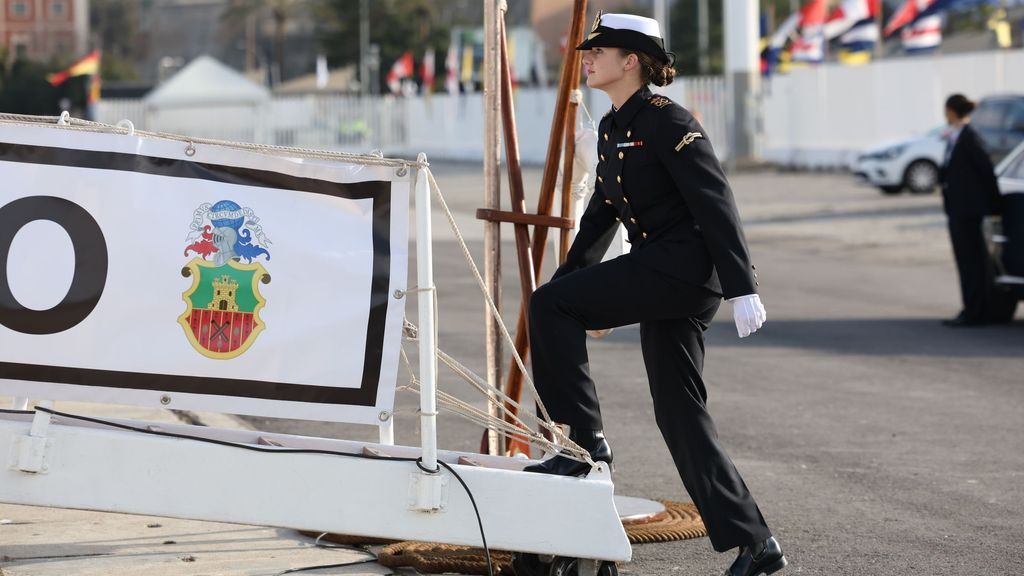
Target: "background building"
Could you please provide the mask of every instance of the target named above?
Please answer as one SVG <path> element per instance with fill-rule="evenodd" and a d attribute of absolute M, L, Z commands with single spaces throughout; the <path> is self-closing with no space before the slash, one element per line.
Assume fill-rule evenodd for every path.
<path fill-rule="evenodd" d="M 8 58 L 29 59 L 39 61 L 46 61 L 58 56 L 81 56 L 87 51 L 89 31 L 88 21 L 89 13 L 89 0 L 3 0 L 0 12 L 0 37 Z"/>

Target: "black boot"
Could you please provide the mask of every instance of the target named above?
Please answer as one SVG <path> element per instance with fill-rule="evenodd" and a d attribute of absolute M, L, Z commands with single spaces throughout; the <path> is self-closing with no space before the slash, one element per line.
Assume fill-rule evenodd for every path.
<path fill-rule="evenodd" d="M 788 563 L 778 543 L 773 536 L 763 541 L 749 546 L 740 547 L 737 558 L 723 576 L 756 576 L 772 574 L 785 567 Z"/>
<path fill-rule="evenodd" d="M 578 429 L 573 428 L 570 433 L 569 438 L 583 449 L 587 450 L 594 461 L 604 461 L 610 465 L 612 461 L 612 451 L 602 430 L 584 429 Z M 566 476 L 578 476 L 587 474 L 590 470 L 590 465 L 562 455 L 557 455 L 538 464 L 530 465 L 524 468 L 524 471 Z"/>

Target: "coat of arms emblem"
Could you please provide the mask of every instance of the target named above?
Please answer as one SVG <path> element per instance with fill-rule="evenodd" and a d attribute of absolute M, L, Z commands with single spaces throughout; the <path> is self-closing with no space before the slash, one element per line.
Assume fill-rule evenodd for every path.
<path fill-rule="evenodd" d="M 258 313 L 267 303 L 259 291 L 259 283 L 270 283 L 270 275 L 258 259 L 271 260 L 266 246 L 270 244 L 252 208 L 244 208 L 230 200 L 222 200 L 212 204 L 204 203 L 195 210 L 184 255 L 196 254 L 181 270 L 182 276 L 192 278 L 192 286 L 182 294 L 187 310 L 177 319 L 190 343 L 202 355 L 216 359 L 231 359 L 245 353 L 265 326 Z"/>

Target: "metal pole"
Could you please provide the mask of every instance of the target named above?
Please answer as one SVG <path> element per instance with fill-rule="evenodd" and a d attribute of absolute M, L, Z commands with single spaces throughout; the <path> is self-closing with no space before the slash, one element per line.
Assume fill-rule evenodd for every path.
<path fill-rule="evenodd" d="M 885 38 L 883 32 L 884 31 L 883 24 L 883 6 L 881 0 L 878 0 L 878 6 L 875 18 L 875 24 L 878 31 L 878 40 L 875 45 L 874 52 L 874 56 L 876 60 L 882 59 L 884 51 L 884 44 Z"/>
<path fill-rule="evenodd" d="M 699 70 L 701 75 L 707 75 L 709 72 L 709 13 L 708 0 L 698 0 L 697 7 L 698 41 L 698 54 Z"/>
<path fill-rule="evenodd" d="M 360 43 L 360 52 L 359 69 L 360 91 L 363 96 L 369 95 L 371 85 L 369 59 L 370 30 L 369 23 L 369 0 L 360 0 L 359 16 L 360 18 L 360 35 L 359 39 Z"/>
<path fill-rule="evenodd" d="M 417 293 L 419 328 L 417 336 L 419 344 L 420 404 L 420 423 L 423 466 L 429 470 L 437 470 L 437 452 L 436 423 L 437 419 L 436 396 L 437 355 L 436 353 L 434 304 L 436 296 L 434 289 L 432 269 L 432 242 L 430 189 L 422 170 L 417 170 L 414 175 L 415 187 L 415 205 L 417 226 L 416 237 L 417 261 Z M 426 162 L 426 155 L 421 153 L 417 159 L 421 162 Z"/>
<path fill-rule="evenodd" d="M 654 0 L 653 13 L 654 19 L 659 23 L 660 29 L 664 42 L 666 50 L 670 50 L 669 45 L 669 36 L 668 31 L 669 21 L 668 19 L 667 0 Z"/>
<path fill-rule="evenodd" d="M 732 106 L 732 140 L 730 144 L 729 165 L 734 168 L 736 161 L 756 159 L 756 148 L 755 119 L 757 115 L 756 102 L 760 81 L 758 61 L 759 21 L 759 8 L 757 0 L 724 0 L 725 46 L 725 77 Z"/>
<path fill-rule="evenodd" d="M 499 124 L 501 120 L 500 69 L 498 65 L 500 32 L 497 19 L 503 18 L 506 7 L 504 0 L 484 0 L 484 35 L 485 49 L 483 69 L 484 109 L 484 176 L 485 208 L 500 209 L 501 184 L 500 179 L 501 145 Z M 501 311 L 501 249 L 500 222 L 485 221 L 484 228 L 485 281 L 490 295 L 497 307 Z M 501 384 L 503 356 L 502 336 L 497 322 L 489 309 L 485 309 L 487 376 L 488 384 L 496 390 Z M 488 453 L 494 455 L 504 454 L 500 434 L 494 428 L 488 430 Z M 488 406 L 489 415 L 496 418 L 500 416 L 497 394 L 493 394 Z"/>

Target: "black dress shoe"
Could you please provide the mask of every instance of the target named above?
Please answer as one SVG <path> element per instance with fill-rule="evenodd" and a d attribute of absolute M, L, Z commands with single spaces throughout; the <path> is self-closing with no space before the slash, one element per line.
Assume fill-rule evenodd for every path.
<path fill-rule="evenodd" d="M 602 430 L 574 429 L 570 432 L 570 439 L 589 452 L 592 460 L 597 461 L 604 461 L 610 465 L 612 461 L 612 452 Z M 575 460 L 563 455 L 557 455 L 540 463 L 527 466 L 524 471 L 550 474 L 564 476 L 580 476 L 589 473 L 591 468 L 589 464 Z"/>
<path fill-rule="evenodd" d="M 772 574 L 780 570 L 789 563 L 785 558 L 780 546 L 774 536 L 753 545 L 741 547 L 737 558 L 723 576 L 758 576 Z"/>

